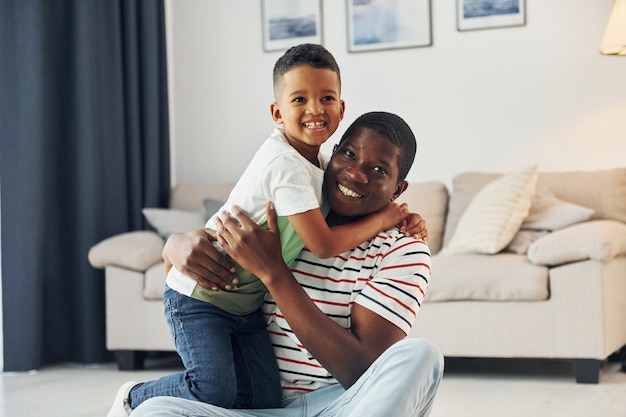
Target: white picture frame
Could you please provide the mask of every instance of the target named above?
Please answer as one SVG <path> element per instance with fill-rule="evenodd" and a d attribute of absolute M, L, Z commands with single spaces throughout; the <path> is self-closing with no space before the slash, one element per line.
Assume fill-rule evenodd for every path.
<path fill-rule="evenodd" d="M 347 12 L 348 48 L 349 52 L 357 52 L 432 46 L 432 38 L 431 0 L 347 0 Z"/>
<path fill-rule="evenodd" d="M 465 31 L 494 28 L 498 28 L 518 26 L 524 26 L 526 22 L 526 9 L 524 0 L 457 0 L 457 27 L 458 31 Z"/>
<path fill-rule="evenodd" d="M 307 43 L 322 44 L 322 11 L 321 0 L 262 0 L 262 8 L 263 46 L 264 51 L 283 51 L 298 44 Z"/>

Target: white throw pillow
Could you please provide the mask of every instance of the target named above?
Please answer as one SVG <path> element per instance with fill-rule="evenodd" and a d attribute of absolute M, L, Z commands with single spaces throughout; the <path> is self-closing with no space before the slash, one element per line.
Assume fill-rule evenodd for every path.
<path fill-rule="evenodd" d="M 537 180 L 537 173 L 536 166 L 532 166 L 522 171 L 506 175 L 491 182 L 476 194 L 459 220 L 455 233 L 442 252 L 446 254 L 474 253 L 485 254 L 494 254 L 506 247 L 518 231 L 522 223 L 529 213 L 533 196 L 535 192 Z"/>
<path fill-rule="evenodd" d="M 147 221 L 163 238 L 167 239 L 171 234 L 204 228 L 207 221 L 211 216 L 219 210 L 224 203 L 218 200 L 210 198 L 204 198 L 202 205 L 197 211 L 190 211 L 177 209 L 157 208 L 144 208 L 142 211 Z"/>
<path fill-rule="evenodd" d="M 549 188 L 544 186 L 538 188 L 533 200 L 529 214 L 522 224 L 520 229 L 506 249 L 509 251 L 521 254 L 526 253 L 530 244 L 548 233 L 589 219 L 594 213 L 593 209 L 582 206 L 558 199 Z"/>
<path fill-rule="evenodd" d="M 199 229 L 204 227 L 206 220 L 204 220 L 204 211 L 188 211 L 175 209 L 155 208 L 145 208 L 141 211 L 151 226 L 155 228 L 158 234 L 167 239 L 171 234 Z"/>
<path fill-rule="evenodd" d="M 613 220 L 591 220 L 558 230 L 534 242 L 529 248 L 527 257 L 533 263 L 539 265 L 553 266 L 588 259 L 602 261 L 626 254 L 626 224 Z"/>

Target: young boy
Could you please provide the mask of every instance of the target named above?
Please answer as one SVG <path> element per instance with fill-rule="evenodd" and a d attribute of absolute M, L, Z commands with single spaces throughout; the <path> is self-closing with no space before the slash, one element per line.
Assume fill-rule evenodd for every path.
<path fill-rule="evenodd" d="M 305 245 L 319 258 L 328 258 L 349 250 L 383 230 L 401 223 L 408 214 L 407 206 L 390 203 L 375 213 L 349 225 L 329 227 L 320 206 L 325 162 L 319 155 L 320 147 L 336 130 L 343 117 L 345 105 L 342 99 L 339 67 L 331 54 L 320 45 L 304 44 L 290 49 L 276 62 L 273 75 L 275 100 L 270 107 L 272 118 L 283 128 L 277 128 L 260 148 L 233 189 L 221 212 L 230 210 L 235 205 L 242 207 L 257 224 L 265 224 L 265 203 L 272 201 L 277 212 L 284 262 L 290 264 Z M 157 380 L 138 384 L 131 382 L 121 387 L 108 417 L 124 416 L 146 399 L 156 396 L 171 396 L 202 401 L 227 408 L 261 408 L 278 407 L 282 397 L 278 370 L 261 309 L 265 293 L 263 283 L 242 268 L 237 268 L 237 279 L 224 289 L 202 287 L 192 278 L 173 268 L 168 273 L 164 301 L 167 320 L 186 370 Z M 364 197 L 346 189 L 345 196 L 357 200 Z M 215 229 L 218 213 L 206 223 L 208 228 Z"/>

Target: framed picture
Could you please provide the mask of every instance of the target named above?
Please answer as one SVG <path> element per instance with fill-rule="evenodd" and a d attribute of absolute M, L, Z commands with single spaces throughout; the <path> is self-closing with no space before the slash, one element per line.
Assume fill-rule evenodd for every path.
<path fill-rule="evenodd" d="M 431 0 L 347 0 L 348 38 L 348 51 L 357 52 L 403 48 L 422 47 L 432 45 L 431 15 Z"/>
<path fill-rule="evenodd" d="M 525 25 L 525 4 L 524 0 L 457 0 L 457 27 L 459 31 L 516 26 L 521 26 Z"/>
<path fill-rule="evenodd" d="M 292 46 L 302 43 L 309 43 L 322 44 L 321 0 L 262 0 L 263 38 L 263 47 L 265 51 L 274 51 L 285 50 Z"/>

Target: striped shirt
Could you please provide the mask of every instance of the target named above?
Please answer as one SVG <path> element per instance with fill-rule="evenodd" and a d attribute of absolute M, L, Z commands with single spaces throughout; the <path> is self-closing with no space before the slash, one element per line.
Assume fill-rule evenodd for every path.
<path fill-rule="evenodd" d="M 431 258 L 429 248 L 423 241 L 408 237 L 394 229 L 379 233 L 376 237 L 354 249 L 333 258 L 319 259 L 305 248 L 291 266 L 294 276 L 320 310 L 348 331 L 351 330 L 350 311 L 352 304 L 356 303 L 372 311 L 391 322 L 408 334 L 419 310 L 430 278 Z M 337 382 L 320 363 L 311 356 L 292 331 L 276 305 L 268 293 L 264 307 L 268 326 L 281 374 L 284 398 L 290 398 Z"/>

